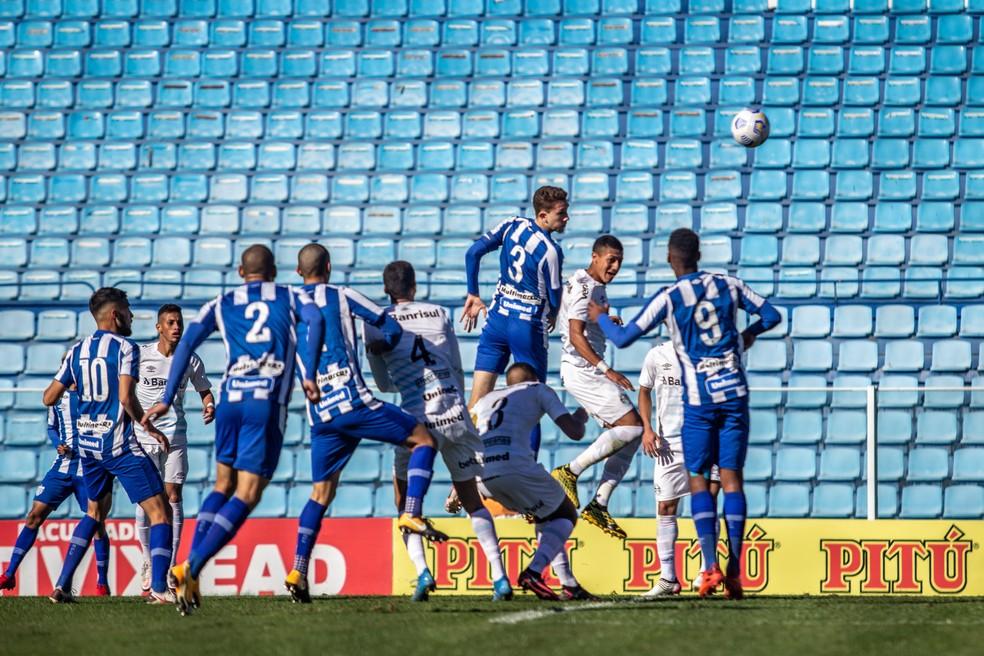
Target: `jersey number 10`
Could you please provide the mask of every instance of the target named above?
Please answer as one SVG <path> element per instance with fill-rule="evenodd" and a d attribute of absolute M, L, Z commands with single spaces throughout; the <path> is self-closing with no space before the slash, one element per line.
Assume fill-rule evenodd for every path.
<path fill-rule="evenodd" d="M 102 402 L 107 400 L 109 396 L 108 368 L 106 360 L 101 357 L 89 360 L 82 360 L 79 367 L 82 380 L 80 395 L 80 399 L 84 401 L 90 401 Z"/>

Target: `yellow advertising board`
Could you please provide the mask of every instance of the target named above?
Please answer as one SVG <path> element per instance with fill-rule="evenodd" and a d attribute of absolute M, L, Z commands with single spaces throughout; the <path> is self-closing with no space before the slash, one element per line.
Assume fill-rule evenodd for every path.
<path fill-rule="evenodd" d="M 746 525 L 743 574 L 746 592 L 767 595 L 885 594 L 960 595 L 984 595 L 984 521 L 838 520 L 750 519 Z M 647 591 L 660 575 L 654 519 L 619 519 L 629 536 L 625 539 L 613 539 L 585 522 L 580 522 L 566 545 L 575 575 L 587 589 L 596 594 L 633 594 Z M 488 565 L 468 519 L 435 520 L 436 527 L 453 537 L 444 544 L 426 544 L 428 562 L 440 592 L 459 594 L 490 594 L 492 586 Z M 534 528 L 521 519 L 496 520 L 506 571 L 512 581 L 530 561 L 535 548 Z M 676 552 L 677 577 L 687 590 L 700 569 L 700 553 L 691 519 L 681 517 Z M 406 594 L 416 575 L 398 532 L 394 530 L 393 593 Z M 723 559 L 728 555 L 723 539 L 717 548 Z M 560 583 L 548 572 L 547 580 L 556 588 Z"/>

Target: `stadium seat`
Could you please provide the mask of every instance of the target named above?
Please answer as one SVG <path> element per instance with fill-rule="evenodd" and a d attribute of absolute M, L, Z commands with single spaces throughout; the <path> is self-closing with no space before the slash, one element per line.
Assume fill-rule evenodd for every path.
<path fill-rule="evenodd" d="M 902 495 L 900 515 L 903 518 L 937 518 L 943 509 L 942 488 L 937 484 L 906 485 L 902 490 Z"/>
<path fill-rule="evenodd" d="M 915 331 L 915 310 L 912 306 L 892 305 L 884 305 L 876 308 L 875 337 L 908 337 L 913 335 Z"/>
<path fill-rule="evenodd" d="M 813 491 L 813 503 L 811 517 L 849 517 L 853 515 L 855 510 L 855 493 L 854 486 L 849 484 L 822 483 L 817 485 Z"/>
<path fill-rule="evenodd" d="M 961 518 L 976 519 L 984 515 L 984 486 L 977 484 L 970 484 L 966 485 L 951 485 L 945 489 L 943 516 L 947 518 Z"/>
<path fill-rule="evenodd" d="M 880 408 L 910 408 L 916 405 L 919 399 L 918 384 L 918 379 L 912 376 L 887 374 L 882 376 L 879 385 L 878 398 L 877 402 Z"/>
<path fill-rule="evenodd" d="M 917 415 L 916 443 L 921 445 L 930 444 L 941 444 L 948 445 L 954 443 L 957 438 L 957 417 L 953 412 L 931 411 L 927 410 Z"/>
<path fill-rule="evenodd" d="M 833 329 L 832 336 L 837 337 L 848 338 L 867 337 L 872 334 L 872 307 L 857 305 L 837 306 L 834 310 Z"/>
<path fill-rule="evenodd" d="M 836 410 L 831 412 L 828 418 L 825 441 L 826 444 L 838 444 L 842 443 L 857 444 L 865 441 L 866 435 L 866 417 L 864 412 L 852 410 Z M 823 472 L 823 457 L 826 450 L 821 452 L 821 472 Z"/>
<path fill-rule="evenodd" d="M 37 479 L 37 456 L 33 450 L 17 450 L 6 450 L 3 457 L 0 461 L 0 483 L 34 483 Z"/>
<path fill-rule="evenodd" d="M 916 447 L 909 452 L 906 480 L 914 482 L 927 481 L 937 482 L 947 477 L 950 470 L 949 455 L 946 449 L 933 447 Z"/>
<path fill-rule="evenodd" d="M 822 417 L 820 411 L 789 410 L 783 415 L 782 443 L 805 444 L 814 444 L 820 441 L 822 434 Z M 794 396 L 791 391 L 788 396 Z"/>
<path fill-rule="evenodd" d="M 891 485 L 878 483 L 877 488 L 877 503 L 876 516 L 880 518 L 896 518 L 898 514 L 899 505 L 897 485 Z M 867 487 L 863 485 L 858 487 L 856 492 L 857 496 L 855 510 L 856 517 L 865 517 L 867 512 Z"/>
<path fill-rule="evenodd" d="M 771 486 L 769 497 L 768 515 L 772 517 L 806 517 L 810 511 L 810 488 L 801 484 L 778 483 Z"/>

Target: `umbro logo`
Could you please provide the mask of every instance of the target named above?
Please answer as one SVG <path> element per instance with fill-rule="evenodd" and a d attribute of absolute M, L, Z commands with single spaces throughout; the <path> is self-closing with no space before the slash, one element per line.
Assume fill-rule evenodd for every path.
<path fill-rule="evenodd" d="M 665 371 L 673 369 L 673 365 L 669 363 L 663 363 L 661 368 Z"/>

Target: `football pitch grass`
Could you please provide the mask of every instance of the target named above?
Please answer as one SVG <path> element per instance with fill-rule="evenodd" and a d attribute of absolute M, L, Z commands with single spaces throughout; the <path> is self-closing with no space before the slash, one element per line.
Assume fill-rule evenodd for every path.
<path fill-rule="evenodd" d="M 204 607 L 191 617 L 181 617 L 173 607 L 149 607 L 136 598 L 83 599 L 71 606 L 54 606 L 45 598 L 0 598 L 0 654 L 84 655 L 147 654 L 265 654 L 450 655 L 495 654 L 499 656 L 554 654 L 585 656 L 614 656 L 618 654 L 766 654 L 918 654 L 924 656 L 984 653 L 984 598 L 954 599 L 826 597 L 751 598 L 737 603 L 719 599 L 701 601 L 691 596 L 641 603 L 623 597 L 592 602 L 544 603 L 523 594 L 510 603 L 496 603 L 477 597 L 432 597 L 431 602 L 414 604 L 405 597 L 338 597 L 317 599 L 310 605 L 294 605 L 286 598 L 206 598 Z"/>

